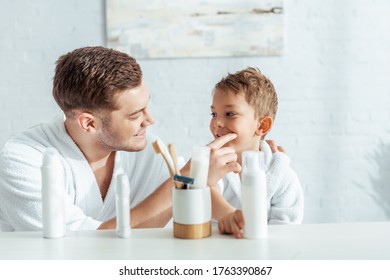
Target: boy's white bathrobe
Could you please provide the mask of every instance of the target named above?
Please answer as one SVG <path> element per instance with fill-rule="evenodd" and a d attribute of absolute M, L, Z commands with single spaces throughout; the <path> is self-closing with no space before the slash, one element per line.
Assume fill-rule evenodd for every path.
<path fill-rule="evenodd" d="M 280 152 L 272 153 L 271 149 L 265 141 L 261 141 L 260 148 L 264 153 L 267 182 L 267 197 L 268 219 L 270 224 L 295 223 L 301 223 L 303 219 L 303 211 L 304 205 L 303 192 L 297 175 L 289 166 L 290 160 L 288 156 Z M 219 189 L 224 197 L 234 208 L 241 209 L 241 181 L 239 175 L 231 172 L 226 175 L 223 179 L 218 182 Z"/>
<path fill-rule="evenodd" d="M 54 147 L 59 151 L 65 174 L 66 197 L 65 202 L 66 224 L 68 230 L 96 229 L 102 222 L 115 217 L 115 191 L 114 180 L 112 180 L 104 201 L 103 201 L 94 175 L 88 163 L 83 154 L 65 130 L 63 116 L 54 119 L 50 122 L 38 125 L 16 135 L 5 144 L 0 154 L 0 231 L 17 231 L 38 230 L 42 229 L 41 184 L 41 169 L 43 152 L 48 147 Z M 129 177 L 131 192 L 131 207 L 135 206 L 148 196 L 165 180 L 169 177 L 167 168 L 163 161 L 161 156 L 155 154 L 151 144 L 157 137 L 147 134 L 148 146 L 141 152 L 116 152 L 115 163 L 112 179 L 123 173 Z"/>

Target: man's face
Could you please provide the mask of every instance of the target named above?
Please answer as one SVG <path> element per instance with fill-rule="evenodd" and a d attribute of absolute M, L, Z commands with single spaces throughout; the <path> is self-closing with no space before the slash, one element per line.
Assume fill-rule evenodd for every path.
<path fill-rule="evenodd" d="M 236 152 L 241 152 L 247 150 L 259 149 L 259 137 L 255 134 L 257 129 L 259 126 L 259 120 L 255 116 L 254 108 L 247 103 L 243 93 L 237 95 L 230 92 L 221 92 L 220 90 L 216 90 L 213 96 L 213 99 L 211 107 L 211 111 L 210 130 L 214 137 L 217 138 L 226 134 L 231 133 L 237 134 L 237 138 L 227 143 L 225 146 L 235 147 Z"/>
<path fill-rule="evenodd" d="M 148 107 L 150 96 L 146 85 L 143 82 L 140 86 L 123 92 L 118 94 L 116 98 L 116 104 L 119 109 L 111 112 L 101 118 L 102 124 L 98 139 L 101 146 L 105 149 L 112 151 L 122 150 L 125 151 L 138 151 L 143 150 L 146 146 L 146 128 L 154 122 L 153 117 L 149 114 Z"/>

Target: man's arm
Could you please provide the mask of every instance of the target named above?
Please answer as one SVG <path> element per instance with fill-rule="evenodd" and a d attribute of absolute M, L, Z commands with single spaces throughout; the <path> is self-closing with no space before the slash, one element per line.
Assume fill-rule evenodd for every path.
<path fill-rule="evenodd" d="M 267 184 L 268 191 L 272 193 L 271 206 L 269 216 L 269 224 L 297 223 L 301 223 L 303 218 L 303 191 L 298 176 L 290 167 L 290 158 L 285 153 L 284 148 L 276 145 L 274 141 L 270 140 L 266 140 L 269 147 L 263 142 L 261 144 L 262 150 L 267 151 L 270 147 L 271 151 L 267 152 L 269 160 L 267 174 Z"/>
<path fill-rule="evenodd" d="M 174 185 L 172 179 L 170 178 L 163 183 L 160 187 L 137 206 L 131 209 L 130 214 L 131 228 L 149 228 L 164 227 L 172 217 L 172 188 Z M 112 229 L 116 228 L 116 217 L 101 224 L 98 229 Z"/>
<path fill-rule="evenodd" d="M 172 218 L 172 189 L 174 185 L 172 178 L 169 178 L 158 188 L 142 202 L 130 211 L 131 226 L 135 228 L 140 227 L 163 227 Z M 224 145 L 238 136 L 235 134 L 228 134 L 215 140 L 208 145 L 211 149 L 210 156 L 210 164 L 208 180 L 208 185 L 213 186 L 217 184 L 217 181 L 230 172 L 240 172 L 241 166 L 236 162 L 237 156 L 233 148 L 223 147 Z M 212 187 L 212 198 L 213 212 L 217 213 L 213 217 L 218 217 L 228 212 L 235 210 L 223 199 L 221 195 L 217 196 Z M 114 218 L 101 224 L 99 229 L 111 229 L 116 227 L 116 219 Z M 185 166 L 181 169 L 182 176 L 189 176 L 190 165 L 191 161 L 188 161 Z"/>
<path fill-rule="evenodd" d="M 172 189 L 175 185 L 171 177 L 162 184 L 151 194 L 138 205 L 131 209 L 130 214 L 131 228 L 149 228 L 164 227 L 172 217 Z M 116 217 L 101 224 L 98 229 L 114 229 L 116 226 Z M 189 161 L 181 170 L 181 174 L 188 177 L 189 171 Z"/>

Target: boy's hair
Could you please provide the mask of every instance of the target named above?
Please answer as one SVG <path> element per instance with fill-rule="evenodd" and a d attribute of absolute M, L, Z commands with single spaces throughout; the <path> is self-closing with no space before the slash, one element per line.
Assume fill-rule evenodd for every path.
<path fill-rule="evenodd" d="M 142 81 L 142 71 L 135 59 L 124 53 L 114 50 L 98 46 L 80 48 L 61 56 L 56 63 L 55 74 L 53 80 L 53 95 L 56 102 L 66 115 L 70 115 L 74 109 L 95 110 L 115 110 L 116 106 L 114 97 L 119 92 L 139 86 Z"/>
<path fill-rule="evenodd" d="M 268 116 L 275 120 L 278 104 L 277 94 L 271 81 L 267 77 L 263 75 L 259 69 L 251 67 L 245 69 L 232 74 L 228 73 L 228 75 L 215 85 L 214 92 L 218 89 L 224 92 L 230 92 L 236 94 L 243 93 L 248 104 L 254 108 L 255 110 L 256 117 L 261 117 Z"/>

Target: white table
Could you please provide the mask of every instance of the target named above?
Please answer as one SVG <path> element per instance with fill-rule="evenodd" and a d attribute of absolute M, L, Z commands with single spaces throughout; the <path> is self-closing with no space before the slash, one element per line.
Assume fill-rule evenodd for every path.
<path fill-rule="evenodd" d="M 378 222 L 374 223 L 324 224 L 276 225 L 269 226 L 269 238 L 264 240 L 238 240 L 230 235 L 220 235 L 215 228 L 211 237 L 197 240 L 185 240 L 174 238 L 172 234 L 172 229 L 133 229 L 130 239 L 118 239 L 114 230 L 99 231 L 88 231 L 68 232 L 66 238 L 56 239 L 44 239 L 41 232 L 0 232 L 0 259 L 16 260 L 21 259 L 27 260 L 32 259 L 74 259 L 78 260 L 85 259 L 93 260 L 100 259 L 133 259 L 142 260 L 159 259 L 163 260 L 182 259 L 186 260 L 195 259 L 203 260 L 208 259 L 268 259 L 272 260 L 307 259 L 323 260 L 358 259 L 390 260 L 390 222 Z"/>

